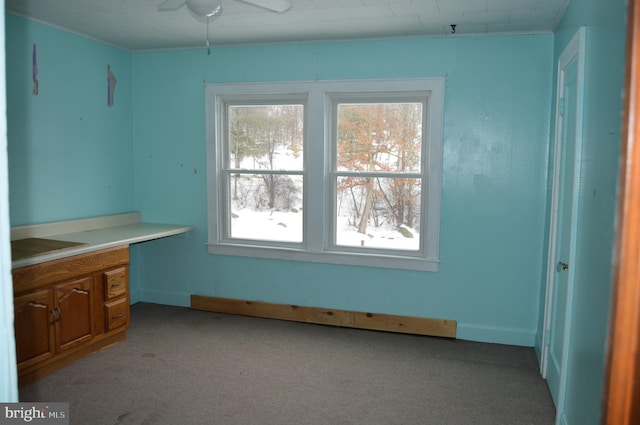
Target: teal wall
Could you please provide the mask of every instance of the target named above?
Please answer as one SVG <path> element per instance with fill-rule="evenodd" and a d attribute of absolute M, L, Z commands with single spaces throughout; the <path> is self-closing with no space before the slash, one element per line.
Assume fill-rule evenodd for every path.
<path fill-rule="evenodd" d="M 212 48 L 210 57 L 204 49 L 130 53 L 8 14 L 7 31 L 10 172 L 12 225 L 140 210 L 147 221 L 193 224 L 198 228 L 192 233 L 133 246 L 132 299 L 186 306 L 192 293 L 272 302 L 457 320 L 459 338 L 533 346 L 537 329 L 542 278 L 547 182 L 547 163 L 552 96 L 554 35 L 534 35 L 404 39 Z M 208 255 L 206 248 L 207 235 L 204 82 L 215 82 L 418 77 L 441 76 L 446 78 L 440 271 L 433 273 Z M 118 78 L 115 107 L 106 108 L 106 64 L 110 64 Z M 40 96 L 31 96 L 31 45 L 38 43 Z"/>
<path fill-rule="evenodd" d="M 161 240 L 138 246 L 134 252 L 140 300 L 188 306 L 189 294 L 195 294 L 362 311 L 457 320 L 459 338 L 533 346 L 537 327 L 545 221 L 549 125 L 552 92 L 553 34 L 537 35 L 407 39 L 213 48 L 209 57 L 204 50 L 159 51 L 133 54 L 136 206 L 147 220 L 194 224 L 198 229 L 187 237 Z M 207 236 L 204 83 L 223 82 L 375 78 L 404 78 L 441 76 L 446 78 L 440 267 L 437 273 L 420 272 L 208 255 L 206 249 Z"/>
<path fill-rule="evenodd" d="M 11 15 L 6 15 L 6 34 L 10 204 L 11 225 L 17 225 L 141 210 L 146 221 L 194 224 L 198 229 L 189 234 L 136 245 L 132 249 L 132 299 L 187 306 L 190 293 L 295 304 L 459 320 L 459 338 L 530 346 L 541 333 L 548 224 L 549 145 L 554 101 L 555 62 L 577 28 L 588 26 L 584 143 L 584 161 L 582 170 L 574 316 L 564 413 L 569 425 L 598 423 L 611 285 L 611 263 L 620 136 L 620 116 L 624 43 L 624 0 L 572 2 L 556 35 L 502 36 L 408 39 L 213 48 L 209 57 L 204 49 L 131 53 Z M 440 271 L 431 273 L 207 255 L 207 236 L 204 82 L 219 82 L 418 77 L 441 76 L 446 78 Z M 40 96 L 31 95 L 31 43 L 38 43 Z M 114 107 L 106 107 L 106 64 L 110 64 L 118 79 Z"/>
<path fill-rule="evenodd" d="M 10 218 L 12 226 L 87 217 L 131 211 L 134 207 L 133 156 L 132 66 L 131 54 L 120 49 L 29 21 L 11 14 L 6 14 L 6 25 L 8 152 L 9 156 Z M 107 107 L 107 64 L 118 79 L 112 108 Z M 39 96 L 32 95 L 32 43 L 37 45 Z"/>
<path fill-rule="evenodd" d="M 605 369 L 606 346 L 612 286 L 612 253 L 615 234 L 615 222 L 621 131 L 621 117 L 626 28 L 626 0 L 603 1 L 595 0 L 572 1 L 555 35 L 554 46 L 554 60 L 556 61 L 576 31 L 582 26 L 587 27 L 583 147 L 578 221 L 577 226 L 577 249 L 575 263 L 575 287 L 571 337 L 568 343 L 569 351 L 565 399 L 559 413 L 567 425 L 583 425 L 598 424 L 601 411 L 601 401 Z"/>

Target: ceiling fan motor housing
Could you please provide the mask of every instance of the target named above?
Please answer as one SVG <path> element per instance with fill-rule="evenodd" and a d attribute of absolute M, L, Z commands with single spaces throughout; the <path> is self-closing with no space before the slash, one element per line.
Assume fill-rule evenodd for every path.
<path fill-rule="evenodd" d="M 209 17 L 214 15 L 218 13 L 221 9 L 221 0 L 186 0 L 186 5 L 192 12 L 198 16 L 205 17 Z"/>

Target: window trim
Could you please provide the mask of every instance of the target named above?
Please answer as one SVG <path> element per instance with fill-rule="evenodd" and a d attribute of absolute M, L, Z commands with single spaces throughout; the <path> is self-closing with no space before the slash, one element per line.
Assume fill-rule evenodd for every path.
<path fill-rule="evenodd" d="M 336 80 L 258 83 L 231 83 L 209 84 L 205 85 L 207 154 L 208 253 L 216 254 L 300 261 L 427 271 L 437 272 L 439 261 L 440 195 L 441 189 L 444 98 L 444 78 L 366 80 Z M 331 154 L 333 149 L 331 116 L 334 99 L 381 96 L 383 100 L 392 93 L 414 96 L 416 92 L 428 96 L 423 113 L 423 127 L 427 129 L 424 139 L 423 157 L 427 187 L 422 188 L 421 205 L 422 215 L 426 214 L 421 229 L 421 243 L 425 247 L 416 255 L 402 255 L 409 251 L 379 250 L 372 252 L 354 252 L 350 247 L 336 246 L 332 241 L 333 215 Z M 304 168 L 303 209 L 305 213 L 302 244 L 231 239 L 224 238 L 221 207 L 218 194 L 224 157 L 221 153 L 224 109 L 220 106 L 225 98 L 253 103 L 257 100 L 290 99 L 298 102 L 306 96 L 304 134 Z"/>

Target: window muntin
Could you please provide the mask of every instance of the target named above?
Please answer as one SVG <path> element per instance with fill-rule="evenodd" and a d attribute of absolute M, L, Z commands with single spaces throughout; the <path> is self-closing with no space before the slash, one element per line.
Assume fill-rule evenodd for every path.
<path fill-rule="evenodd" d="M 403 80 L 364 80 L 212 84 L 206 85 L 207 169 L 209 223 L 209 253 L 231 255 L 429 271 L 438 271 L 438 262 L 444 95 L 444 78 L 424 78 Z M 386 104 L 412 104 L 421 103 L 420 158 L 400 171 L 389 157 L 375 171 L 352 170 L 337 162 L 337 105 Z M 419 224 L 413 230 L 412 245 L 399 246 L 390 238 L 381 246 L 352 241 L 336 236 L 338 199 L 336 188 L 348 178 L 370 178 L 378 185 L 399 186 L 409 184 L 420 192 L 412 207 L 420 211 L 412 213 Z M 304 105 L 302 128 L 304 142 L 301 159 L 302 167 L 289 165 L 232 165 L 231 159 L 236 159 L 230 151 L 227 134 L 228 106 L 257 108 L 274 105 Z M 263 239 L 257 239 L 249 224 L 234 227 L 231 203 L 231 176 L 238 173 L 240 179 L 259 181 L 269 175 L 302 180 L 302 196 L 299 203 L 302 207 L 298 212 L 299 224 L 293 226 L 298 232 L 294 237 L 280 231 L 277 238 L 263 235 Z M 279 225 L 278 211 L 272 214 L 270 223 L 249 221 L 252 225 Z M 396 230 L 404 232 L 401 225 Z"/>
<path fill-rule="evenodd" d="M 334 196 L 335 207 L 333 216 L 335 245 L 357 247 L 362 250 L 388 249 L 410 251 L 409 255 L 422 250 L 421 237 L 421 215 L 420 211 L 422 186 L 425 179 L 423 167 L 423 113 L 426 96 L 419 102 L 388 102 L 385 96 L 380 95 L 380 99 L 357 103 L 344 100 L 336 100 L 334 105 L 335 149 L 334 165 L 335 169 Z"/>

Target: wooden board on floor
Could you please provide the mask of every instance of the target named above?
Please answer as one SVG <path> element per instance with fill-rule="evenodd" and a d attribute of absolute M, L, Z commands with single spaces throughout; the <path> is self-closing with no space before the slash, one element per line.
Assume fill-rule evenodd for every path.
<path fill-rule="evenodd" d="M 266 318 L 285 320 L 363 329 L 452 338 L 456 338 L 457 321 L 450 320 L 358 312 L 280 304 L 195 295 L 191 295 L 191 309 Z"/>

